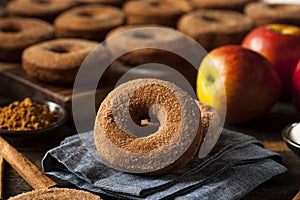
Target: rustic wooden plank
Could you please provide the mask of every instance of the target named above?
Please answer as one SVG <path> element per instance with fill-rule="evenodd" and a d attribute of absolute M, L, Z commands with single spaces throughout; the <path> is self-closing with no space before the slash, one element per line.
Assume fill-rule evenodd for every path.
<path fill-rule="evenodd" d="M 20 64 L 16 63 L 6 63 L 0 62 L 0 71 L 3 71 L 16 68 L 20 67 Z"/>
<path fill-rule="evenodd" d="M 286 151 L 290 151 L 286 144 L 282 141 L 262 141 L 262 144 L 263 142 L 265 148 L 272 151 L 279 151 L 277 152 Z"/>
<path fill-rule="evenodd" d="M 29 96 L 36 99 L 41 100 L 48 100 L 53 101 L 63 106 L 68 107 L 71 101 L 72 91 L 72 87 L 64 87 L 52 85 L 46 83 L 40 82 L 32 78 L 25 73 L 20 67 L 0 71 L 0 78 L 2 85 L 7 86 L 0 88 L 0 92 L 12 98 L 24 98 Z"/>

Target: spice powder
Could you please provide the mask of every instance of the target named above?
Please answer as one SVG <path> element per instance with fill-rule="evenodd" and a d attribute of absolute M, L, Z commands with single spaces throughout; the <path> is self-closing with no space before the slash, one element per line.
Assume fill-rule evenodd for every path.
<path fill-rule="evenodd" d="M 33 101 L 29 98 L 25 98 L 22 102 L 16 101 L 13 102 L 7 106 L 0 108 L 0 129 L 9 130 L 19 131 L 23 131 L 34 130 L 44 128 L 58 121 L 59 116 L 56 112 L 50 111 L 48 107 L 45 105 L 40 104 Z"/>

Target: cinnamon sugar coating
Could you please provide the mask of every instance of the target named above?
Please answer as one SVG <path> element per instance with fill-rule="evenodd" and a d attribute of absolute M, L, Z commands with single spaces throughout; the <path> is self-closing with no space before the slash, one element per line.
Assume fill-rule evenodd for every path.
<path fill-rule="evenodd" d="M 257 26 L 264 25 L 274 23 L 290 24 L 300 26 L 300 5 L 286 4 L 269 4 L 262 2 L 252 2 L 254 3 L 249 3 L 245 8 L 245 12 L 255 23 Z"/>
<path fill-rule="evenodd" d="M 42 81 L 57 84 L 72 84 L 74 81 L 78 70 L 84 60 L 89 53 L 96 47 L 99 54 L 104 59 L 110 56 L 109 52 L 102 46 L 98 46 L 99 44 L 98 42 L 80 39 L 70 39 L 66 38 L 64 39 L 57 39 L 44 42 L 31 46 L 24 50 L 22 58 L 22 66 L 25 72 L 34 77 Z"/>
<path fill-rule="evenodd" d="M 64 200 L 100 200 L 102 199 L 98 196 L 88 192 L 79 190 L 63 188 L 52 188 L 50 189 L 41 189 L 17 195 L 17 196 L 9 198 L 9 200 L 51 200 L 55 199 Z"/>
<path fill-rule="evenodd" d="M 98 151 L 102 159 L 110 166 L 124 172 L 156 175 L 171 172 L 184 165 L 194 157 L 198 150 L 201 142 L 203 132 L 201 125 L 200 109 L 197 104 L 189 95 L 174 84 L 169 82 L 156 79 L 137 79 L 123 84 L 111 92 L 102 103 L 98 111 L 94 131 L 95 143 Z M 149 135 L 138 135 L 144 131 L 148 131 L 143 127 L 139 126 L 140 120 L 153 116 L 159 121 L 159 127 L 155 132 Z"/>
<path fill-rule="evenodd" d="M 31 17 L 38 18 L 51 22 L 54 20 L 56 16 L 62 12 L 75 6 L 78 5 L 77 1 L 73 0 L 13 0 L 9 1 L 7 6 L 7 10 L 10 15 L 16 16 Z"/>
<path fill-rule="evenodd" d="M 193 38 L 203 46 L 206 50 L 210 50 L 216 47 L 228 44 L 239 44 L 247 33 L 252 29 L 254 25 L 251 19 L 243 14 L 234 11 L 218 10 L 197 10 L 189 13 L 181 17 L 178 23 L 178 29 L 185 34 Z"/>
<path fill-rule="evenodd" d="M 42 41 L 48 40 L 54 38 L 54 27 L 48 23 L 44 21 L 37 19 L 30 18 L 12 17 L 5 17 L 0 19 L 0 41 L 1 39 L 0 48 L 0 61 L 6 61 L 15 62 L 20 61 L 22 52 L 24 48 Z"/>
<path fill-rule="evenodd" d="M 129 1 L 124 4 L 123 8 L 126 13 L 127 17 L 127 24 L 133 25 L 142 24 L 155 24 L 167 26 L 176 27 L 177 20 L 185 13 L 193 10 L 193 6 L 189 1 L 183 0 L 146 0 L 142 1 Z"/>
<path fill-rule="evenodd" d="M 94 40 L 101 42 L 105 39 L 106 34 L 112 29 L 123 24 L 125 21 L 125 15 L 122 10 L 116 7 L 111 6 L 93 5 L 87 5 L 83 6 L 77 7 L 63 13 L 57 17 L 54 23 L 56 30 L 56 37 L 73 37 Z"/>

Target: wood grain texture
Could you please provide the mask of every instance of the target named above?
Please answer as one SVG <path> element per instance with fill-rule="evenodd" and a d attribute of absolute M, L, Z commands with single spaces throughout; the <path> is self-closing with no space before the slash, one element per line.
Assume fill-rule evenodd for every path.
<path fill-rule="evenodd" d="M 31 162 L 13 147 L 8 143 L 1 137 L 0 138 L 0 144 L 1 148 L 0 152 L 2 156 L 20 175 L 32 188 L 37 189 L 42 189 L 51 187 L 56 185 L 56 183 L 51 179 L 45 175 Z"/>
<path fill-rule="evenodd" d="M 290 151 L 286 144 L 282 141 L 262 141 L 263 145 L 264 143 L 265 148 L 270 150 L 273 151 Z"/>

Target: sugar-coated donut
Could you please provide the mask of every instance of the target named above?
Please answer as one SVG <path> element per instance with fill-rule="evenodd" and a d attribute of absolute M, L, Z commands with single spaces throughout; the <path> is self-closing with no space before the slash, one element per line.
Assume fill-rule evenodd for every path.
<path fill-rule="evenodd" d="M 74 81 L 78 70 L 81 64 L 86 57 L 98 44 L 98 42 L 91 41 L 80 39 L 70 39 L 67 38 L 63 39 L 58 39 L 47 41 L 31 46 L 24 50 L 22 58 L 22 66 L 25 72 L 30 75 L 42 81 L 51 83 L 56 84 L 72 84 Z M 108 51 L 102 46 L 101 56 L 109 56 Z"/>
<path fill-rule="evenodd" d="M 269 4 L 262 2 L 252 2 L 254 3 L 249 3 L 245 8 L 245 12 L 255 23 L 257 26 L 264 25 L 274 23 L 279 23 L 296 25 L 300 26 L 300 5 L 286 4 Z"/>
<path fill-rule="evenodd" d="M 82 200 L 86 199 L 91 200 L 100 200 L 102 199 L 98 196 L 93 194 L 86 191 L 78 190 L 74 189 L 60 188 L 52 188 L 48 189 L 40 189 L 25 193 L 9 198 L 9 200 L 51 200 L 55 199 L 64 200 Z"/>
<path fill-rule="evenodd" d="M 21 60 L 21 56 L 23 49 L 27 47 L 36 43 L 50 39 L 54 38 L 54 27 L 48 23 L 44 21 L 37 19 L 30 18 L 10 17 L 5 18 L 0 18 L 0 61 L 17 62 Z"/>
<path fill-rule="evenodd" d="M 149 63 L 158 63 L 166 65 L 171 67 L 175 69 L 183 75 L 191 84 L 194 88 L 194 83 L 196 82 L 197 70 L 189 63 L 183 58 L 177 55 L 176 56 L 176 52 L 184 51 L 187 52 L 191 51 L 192 44 L 184 37 L 173 29 L 169 27 L 162 26 L 156 25 L 155 26 L 149 25 L 126 25 L 114 29 L 108 33 L 106 43 L 107 47 L 113 55 L 118 55 L 125 51 L 129 51 L 129 53 L 127 53 L 118 58 L 118 62 L 119 61 L 130 67 L 138 66 Z M 147 47 L 152 44 L 160 46 L 163 49 L 167 49 L 171 50 L 175 53 L 173 53 L 156 48 L 143 48 L 138 50 L 130 51 L 135 48 L 141 47 Z M 121 34 L 126 31 L 128 33 Z M 159 70 L 157 73 L 161 74 Z M 110 40 L 108 39 L 114 37 Z"/>
<path fill-rule="evenodd" d="M 155 24 L 167 26 L 176 27 L 177 22 L 180 17 L 187 12 L 191 11 L 193 8 L 189 1 L 183 0 L 146 0 L 144 1 L 129 1 L 125 3 L 123 8 L 126 13 L 127 17 L 127 24 Z"/>
<path fill-rule="evenodd" d="M 179 20 L 178 25 L 178 29 L 182 32 L 198 41 L 206 50 L 210 50 L 216 47 L 229 44 L 239 44 L 247 33 L 253 28 L 254 24 L 250 18 L 240 13 L 234 11 L 218 10 L 197 10 L 186 14 Z"/>
<path fill-rule="evenodd" d="M 99 41 L 103 41 L 107 33 L 112 29 L 123 24 L 125 20 L 125 14 L 119 9 L 115 7 L 109 6 L 89 5 L 74 8 L 59 15 L 55 21 L 56 35 L 58 37 L 74 37 L 87 39 Z"/>
<path fill-rule="evenodd" d="M 84 4 L 101 4 L 106 5 L 121 6 L 124 2 L 126 0 L 78 0 L 79 3 Z"/>
<path fill-rule="evenodd" d="M 96 147 L 103 161 L 111 167 L 121 171 L 131 173 L 156 175 L 171 172 L 181 167 L 193 158 L 198 151 L 202 138 L 201 114 L 198 105 L 189 95 L 174 84 L 169 82 L 156 79 L 138 79 L 124 83 L 113 90 L 105 99 L 101 104 L 96 118 L 94 130 L 94 138 Z M 148 135 L 141 135 L 148 130 L 141 126 L 143 119 L 156 119 L 159 123 L 159 127 Z"/>
<path fill-rule="evenodd" d="M 177 51 L 181 49 L 188 49 L 190 46 L 183 42 L 185 38 L 178 34 L 174 34 L 173 29 L 166 27 L 162 26 L 142 25 L 126 25 L 124 26 L 118 27 L 109 32 L 106 38 L 108 39 L 117 36 L 111 40 L 107 40 L 106 44 L 109 50 L 114 54 L 118 54 L 123 51 L 133 49 L 142 46 L 146 47 L 152 44 L 157 44 L 163 47 L 170 47 L 167 49 L 171 49 Z M 126 64 L 131 65 L 139 65 L 152 62 L 156 63 L 160 61 L 164 62 L 171 65 L 179 62 L 178 58 L 176 59 L 172 54 L 171 56 L 168 52 L 164 52 L 159 49 L 151 49 L 143 49 L 130 52 L 119 58 L 120 61 Z M 132 31 L 125 34 L 121 34 L 127 31 Z M 157 27 L 159 29 L 154 29 Z"/>
<path fill-rule="evenodd" d="M 202 9 L 218 9 L 233 10 L 241 12 L 243 12 L 244 7 L 249 3 L 257 0 L 218 0 L 192 0 L 192 2 L 197 8 Z"/>
<path fill-rule="evenodd" d="M 13 1 L 9 1 L 7 6 L 7 10 L 10 15 L 39 18 L 47 21 L 52 22 L 57 15 L 64 11 L 73 7 L 77 5 L 77 1 L 73 0 L 11 0 Z"/>

